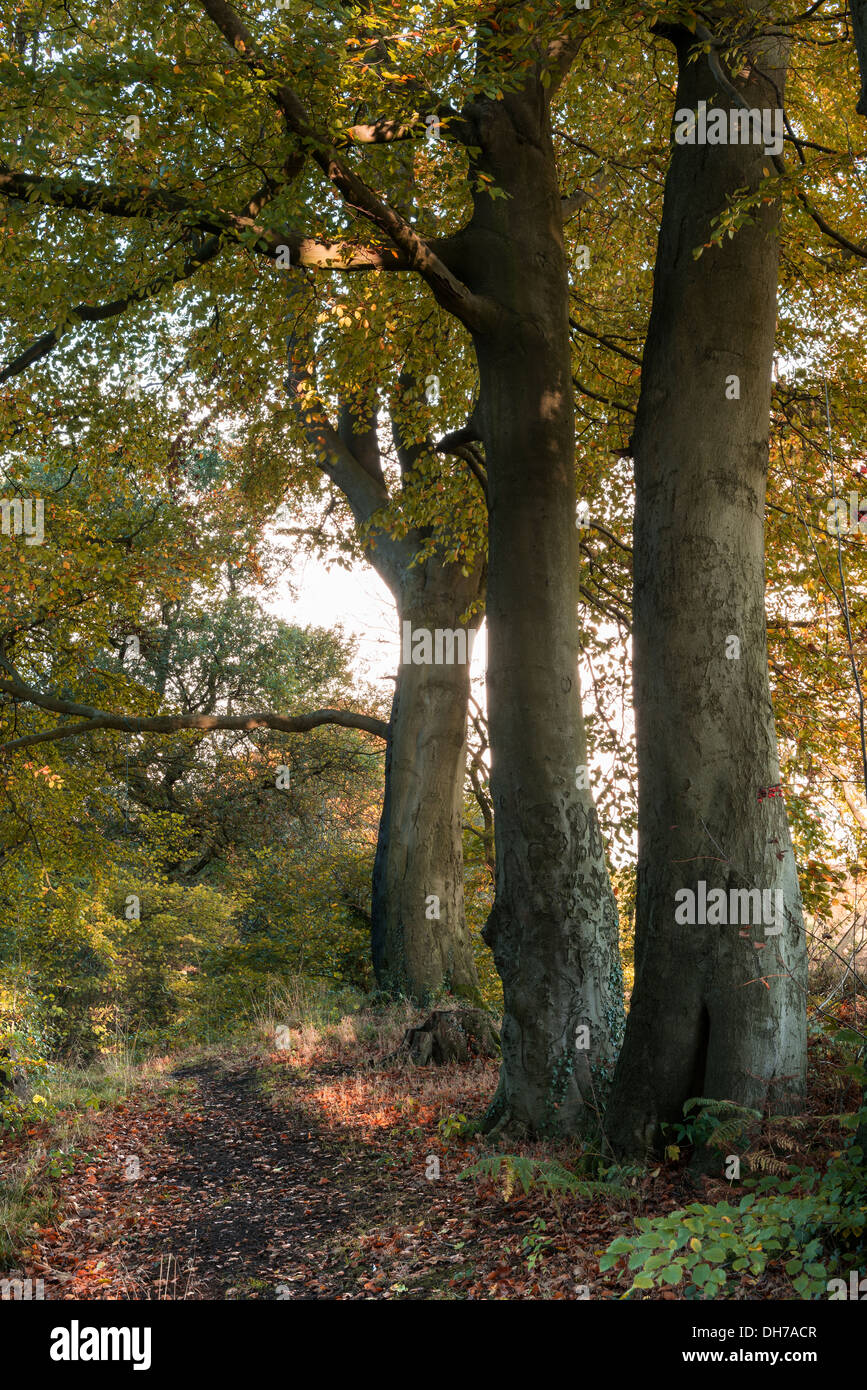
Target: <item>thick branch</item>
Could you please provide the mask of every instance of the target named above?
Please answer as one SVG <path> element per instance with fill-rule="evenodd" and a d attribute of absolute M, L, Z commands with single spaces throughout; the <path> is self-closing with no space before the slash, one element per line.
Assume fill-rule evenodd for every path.
<path fill-rule="evenodd" d="M 285 716 L 269 712 L 232 716 L 204 715 L 128 716 L 111 713 L 44 696 L 28 687 L 9 682 L 0 682 L 0 691 L 24 702 L 62 714 L 86 716 L 81 723 L 61 725 L 53 729 L 31 734 L 0 744 L 0 753 L 7 753 L 40 743 L 57 741 L 101 729 L 115 730 L 130 733 L 175 733 L 186 729 L 247 731 L 263 727 L 286 733 L 305 733 L 326 724 L 364 731 L 384 740 L 388 737 L 388 722 L 352 711 L 325 709 L 298 716 Z"/>
<path fill-rule="evenodd" d="M 474 294 L 458 279 L 417 231 L 359 177 L 332 143 L 313 127 L 305 108 L 297 94 L 282 81 L 274 66 L 259 48 L 235 11 L 223 0 L 199 0 L 200 5 L 253 75 L 265 84 L 284 117 L 287 127 L 310 154 L 348 207 L 368 219 L 386 235 L 407 259 L 409 266 L 425 279 L 440 304 L 473 330 L 483 330 L 491 325 L 499 311 L 493 302 Z"/>
<path fill-rule="evenodd" d="M 95 211 L 122 218 L 164 218 L 191 214 L 190 225 L 207 232 L 216 233 L 228 228 L 232 215 L 224 211 L 198 207 L 187 199 L 170 190 L 139 187 L 126 188 L 98 183 L 80 178 L 64 179 L 42 177 L 0 166 L 0 193 L 11 199 L 54 206 L 71 210 L 91 212 Z"/>
<path fill-rule="evenodd" d="M 259 190 L 241 212 L 198 206 L 172 191 L 136 187 L 127 189 L 78 179 L 69 180 L 41 178 L 23 172 L 13 173 L 6 170 L 0 173 L 0 194 L 16 200 L 35 201 L 62 209 L 93 212 L 120 218 L 147 218 L 158 221 L 183 217 L 185 231 L 198 231 L 238 242 L 254 234 L 257 239 L 254 249 L 274 260 L 287 248 L 291 265 L 347 270 L 407 270 L 412 268 L 409 259 L 390 247 L 369 247 L 342 239 L 332 240 L 291 229 L 268 229 L 257 220 L 270 190 Z M 294 162 L 296 173 L 303 161 L 299 155 Z"/>
<path fill-rule="evenodd" d="M 346 129 L 346 138 L 348 143 L 363 145 L 426 139 L 428 132 L 427 122 L 421 113 L 417 111 L 407 121 L 401 122 L 381 116 L 370 122 L 356 124 Z M 442 104 L 431 107 L 427 114 L 437 117 L 440 122 L 439 137 L 448 138 L 450 122 L 454 124 L 461 129 L 461 119 L 458 113 L 448 106 Z"/>
<path fill-rule="evenodd" d="M 343 268 L 385 268 L 383 261 L 397 259 L 389 249 L 384 256 L 364 248 L 347 249 L 345 243 L 320 241 L 292 232 L 277 233 L 259 226 L 254 220 L 274 192 L 275 184 L 269 183 L 252 195 L 241 214 L 196 210 L 194 224 L 187 230 L 202 230 L 207 227 L 220 228 L 186 258 L 181 268 L 156 277 L 123 297 L 102 305 L 79 305 L 68 310 L 60 323 L 32 343 L 0 372 L 0 383 L 10 379 L 50 353 L 60 341 L 68 325 L 75 322 L 102 322 L 121 315 L 129 307 L 155 297 L 165 289 L 189 278 L 217 255 L 225 240 L 240 241 L 243 234 L 253 230 L 259 238 L 258 250 L 275 259 L 289 249 L 291 263 L 322 265 L 338 263 Z M 119 190 L 88 184 L 87 199 L 108 215 L 136 215 L 117 211 L 125 204 Z M 80 184 L 66 185 L 64 181 L 44 180 L 36 182 L 52 186 L 57 206 L 80 206 L 73 201 L 81 189 Z M 290 182 L 303 168 L 303 158 L 295 156 L 288 160 L 283 172 L 285 181 Z M 28 176 L 8 176 L 5 190 L 0 177 L 0 192 L 9 191 L 9 179 Z M 160 194 L 157 199 L 169 199 L 183 205 L 174 195 Z M 105 195 L 101 204 L 96 194 Z"/>
<path fill-rule="evenodd" d="M 479 484 L 486 501 L 489 499 L 487 470 L 481 452 L 474 442 L 463 442 L 460 437 L 464 431 L 455 431 L 452 435 L 448 435 L 436 445 L 436 452 L 457 457 L 466 465 Z"/>
<path fill-rule="evenodd" d="M 418 139 L 426 134 L 426 126 L 422 123 L 419 113 L 414 113 L 408 122 L 401 122 L 381 117 L 374 122 L 357 124 L 347 128 L 347 139 L 355 144 L 376 144 Z"/>
<path fill-rule="evenodd" d="M 591 196 L 585 190 L 578 188 L 572 194 L 561 197 L 561 213 L 564 224 L 568 222 L 577 212 L 591 201 Z"/>
<path fill-rule="evenodd" d="M 307 439 L 315 451 L 315 462 L 345 495 L 358 525 L 368 522 L 376 511 L 387 505 L 390 496 L 383 477 L 378 478 L 361 465 L 330 419 L 316 386 L 309 360 L 304 351 L 303 334 L 296 323 L 291 332 L 288 340 L 286 387 Z"/>
<path fill-rule="evenodd" d="M 563 30 L 548 46 L 546 56 L 546 67 L 550 75 L 549 90 L 550 98 L 554 95 L 567 76 L 589 31 L 587 23 L 588 11 L 579 11 L 566 16 Z"/>
<path fill-rule="evenodd" d="M 310 361 L 309 333 L 302 325 L 304 311 L 300 309 L 290 331 L 287 344 L 287 373 L 285 385 L 306 437 L 313 449 L 316 464 L 345 496 L 359 528 L 369 522 L 375 513 L 388 505 L 389 493 L 384 476 L 360 461 L 352 448 L 351 432 L 344 428 L 343 437 L 332 421 L 317 389 Z M 395 539 L 380 529 L 376 536 L 375 547 L 368 552 L 368 559 L 395 595 L 399 592 L 402 574 L 412 561 L 414 550 L 409 541 Z M 293 300 L 299 295 L 301 287 L 297 286 L 290 292 Z"/>

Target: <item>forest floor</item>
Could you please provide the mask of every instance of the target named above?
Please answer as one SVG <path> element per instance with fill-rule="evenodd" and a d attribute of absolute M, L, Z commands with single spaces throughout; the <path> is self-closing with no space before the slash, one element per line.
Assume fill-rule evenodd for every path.
<path fill-rule="evenodd" d="M 621 1191 L 589 1199 L 510 1190 L 499 1178 L 458 1176 L 492 1148 L 479 1139 L 461 1140 L 456 1134 L 461 1118 L 480 1113 L 495 1088 L 497 1065 L 483 1062 L 424 1069 L 393 1061 L 374 1067 L 372 1050 L 340 1028 L 324 1035 L 308 1029 L 292 1035 L 292 1050 L 274 1051 L 251 1046 L 144 1063 L 127 1094 L 92 1116 L 67 1147 L 51 1149 L 52 1136 L 33 1130 L 0 1144 L 0 1169 L 5 1173 L 38 1143 L 43 1180 L 50 1180 L 53 1205 L 42 1224 L 36 1224 L 18 1268 L 4 1273 L 43 1280 L 46 1299 L 535 1299 L 618 1298 L 631 1280 L 598 1270 L 598 1258 L 612 1239 L 634 1231 L 634 1217 L 662 1214 L 693 1201 L 717 1202 L 731 1194 L 726 1181 L 692 1174 L 677 1164 L 623 1171 Z M 758 1299 L 793 1297 L 778 1279 L 745 1282 L 734 1297 Z M 575 1164 L 577 1148 L 523 1145 L 516 1152 Z M 681 1296 L 667 1289 L 650 1296 L 674 1299 Z"/>

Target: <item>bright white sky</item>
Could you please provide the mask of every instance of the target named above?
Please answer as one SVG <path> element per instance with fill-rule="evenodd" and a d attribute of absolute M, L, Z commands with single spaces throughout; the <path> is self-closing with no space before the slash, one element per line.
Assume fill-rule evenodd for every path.
<path fill-rule="evenodd" d="M 328 568 L 315 557 L 299 553 L 288 575 L 296 591 L 294 598 L 290 595 L 267 604 L 268 610 L 281 619 L 301 625 L 317 625 L 330 628 L 339 625 L 358 642 L 357 670 L 361 677 L 382 687 L 390 696 L 394 690 L 393 681 L 400 659 L 400 638 L 396 609 L 390 591 L 370 566 L 358 563 L 351 571 L 338 567 Z M 475 698 L 484 704 L 484 678 L 486 654 L 486 635 L 483 627 L 473 648 L 471 666 Z"/>
<path fill-rule="evenodd" d="M 265 607 L 276 617 L 302 625 L 316 625 L 330 628 L 341 625 L 345 633 L 358 640 L 358 656 L 355 666 L 361 681 L 374 684 L 389 701 L 394 694 L 394 681 L 400 660 L 400 639 L 396 610 L 390 592 L 371 567 L 360 563 L 347 570 L 340 567 L 329 568 L 318 559 L 299 550 L 286 576 L 285 596 L 266 603 Z M 475 700 L 485 710 L 486 629 L 483 624 L 472 651 L 471 666 L 472 693 Z M 590 763 L 591 786 L 598 787 L 602 778 L 608 779 L 612 771 L 612 758 L 598 755 Z M 585 671 L 581 671 L 584 708 L 588 708 L 592 690 Z M 633 718 L 631 708 L 622 713 L 631 734 Z M 292 554 L 292 543 L 283 543 L 286 555 Z"/>

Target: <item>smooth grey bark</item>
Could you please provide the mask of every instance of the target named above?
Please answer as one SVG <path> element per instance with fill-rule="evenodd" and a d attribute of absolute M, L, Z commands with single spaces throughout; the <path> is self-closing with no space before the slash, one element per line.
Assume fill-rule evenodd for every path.
<path fill-rule="evenodd" d="M 476 1002 L 481 996 L 464 906 L 462 813 L 470 662 L 463 664 L 401 664 L 398 672 L 386 748 L 385 786 L 372 882 L 371 945 L 376 981 L 382 989 L 425 1005 L 444 990 Z M 416 529 L 397 539 L 375 519 L 391 500 L 382 465 L 375 406 L 361 411 L 343 403 L 336 430 L 318 403 L 311 405 L 304 389 L 310 385 L 309 367 L 295 355 L 295 344 L 290 340 L 288 386 L 294 390 L 305 429 L 321 468 L 346 497 L 357 526 L 366 530 L 366 557 L 394 595 L 400 621 L 427 630 L 477 628 L 483 612 L 477 610 L 468 622 L 460 619 L 484 597 L 484 565 L 443 564 L 435 555 L 417 561 L 426 537 Z M 404 484 L 430 443 L 407 445 L 394 425 L 394 442 Z"/>
<path fill-rule="evenodd" d="M 480 153 L 477 171 L 488 174 L 507 197 L 476 195 L 473 218 L 452 264 L 473 291 L 499 306 L 495 322 L 473 336 L 481 380 L 476 422 L 485 447 L 489 497 L 488 644 L 488 708 L 496 854 L 496 901 L 485 929 L 504 987 L 503 1057 L 499 1086 L 485 1124 L 529 1133 L 576 1132 L 600 1106 L 616 1054 L 623 1012 L 617 914 L 593 799 L 577 769 L 587 763 L 579 684 L 579 582 L 567 267 L 548 96 L 540 81 L 531 77 L 525 90 L 496 101 L 479 101 L 464 111 Z"/>
<path fill-rule="evenodd" d="M 796 869 L 783 799 L 758 794 L 780 781 L 768 672 L 764 599 L 764 520 L 772 360 L 776 313 L 778 203 L 762 205 L 754 221 L 696 259 L 692 252 L 709 241 L 712 222 L 737 190 L 758 188 L 772 163 L 760 145 L 674 145 L 666 183 L 652 306 L 632 448 L 636 475 L 634 543 L 634 675 L 639 793 L 636 982 L 607 1118 L 607 1131 L 616 1149 L 640 1152 L 659 1143 L 661 1122 L 681 1119 L 683 1102 L 698 1095 L 783 1111 L 804 1086 L 806 952 Z M 688 925 L 675 922 L 676 893 L 703 880 L 710 889 L 783 890 L 784 930 L 759 925 Z M 703 58 L 687 61 L 696 38 L 683 30 L 667 31 L 677 48 L 679 75 L 675 107 L 696 109 L 699 99 L 728 110 L 734 103 Z M 785 47 L 779 40 L 764 40 L 754 50 L 752 75 L 732 80 L 753 108 L 778 108 L 785 78 Z"/>
<path fill-rule="evenodd" d="M 374 870 L 371 917 L 374 967 L 380 987 L 425 1003 L 443 990 L 477 1001 L 480 995 L 472 945 L 465 919 L 463 860 L 463 798 L 470 663 L 418 665 L 402 662 L 398 670 L 386 755 L 385 791 Z M 401 624 L 408 620 L 413 628 L 477 631 L 481 616 L 478 612 L 469 623 L 460 621 L 465 610 L 479 593 L 479 573 L 464 578 L 456 566 L 444 566 L 431 559 L 405 574 L 396 594 Z"/>

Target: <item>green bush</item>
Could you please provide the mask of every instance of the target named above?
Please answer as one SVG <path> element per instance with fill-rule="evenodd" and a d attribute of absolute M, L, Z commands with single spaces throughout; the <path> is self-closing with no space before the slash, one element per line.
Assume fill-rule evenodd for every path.
<path fill-rule="evenodd" d="M 867 1175 L 859 1148 L 852 1147 L 832 1159 L 824 1171 L 802 1170 L 783 1182 L 773 1176 L 744 1182 L 751 1189 L 738 1203 L 694 1204 L 661 1218 L 638 1218 L 636 1236 L 615 1238 L 600 1260 L 600 1271 L 610 1271 L 627 1257 L 627 1268 L 635 1277 L 624 1298 L 634 1291 L 683 1285 L 686 1298 L 724 1298 L 734 1276 L 747 1275 L 755 1279 L 771 1269 L 782 1270 L 791 1280 L 793 1291 L 805 1300 L 825 1296 L 829 1277 L 838 1269 L 844 1252 L 853 1258 L 863 1252 L 865 1220 L 867 1213 Z"/>

